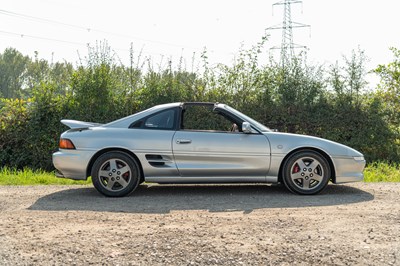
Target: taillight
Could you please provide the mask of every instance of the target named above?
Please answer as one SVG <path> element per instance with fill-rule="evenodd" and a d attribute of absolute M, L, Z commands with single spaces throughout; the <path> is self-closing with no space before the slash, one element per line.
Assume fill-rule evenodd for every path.
<path fill-rule="evenodd" d="M 60 139 L 59 146 L 60 149 L 75 149 L 75 147 L 71 140 L 67 139 Z"/>

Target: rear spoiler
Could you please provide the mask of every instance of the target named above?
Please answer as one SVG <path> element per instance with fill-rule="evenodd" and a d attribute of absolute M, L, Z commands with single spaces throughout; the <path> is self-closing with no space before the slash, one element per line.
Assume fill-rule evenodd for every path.
<path fill-rule="evenodd" d="M 93 127 L 102 126 L 103 124 L 88 122 L 79 121 L 75 120 L 68 120 L 65 119 L 61 120 L 61 123 L 67 126 L 72 129 L 80 128 L 84 128 Z"/>

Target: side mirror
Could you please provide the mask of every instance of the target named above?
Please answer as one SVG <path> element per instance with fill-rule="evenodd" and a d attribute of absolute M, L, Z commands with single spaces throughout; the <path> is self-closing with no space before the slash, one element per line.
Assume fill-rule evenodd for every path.
<path fill-rule="evenodd" d="M 251 124 L 248 122 L 243 122 L 242 125 L 242 132 L 247 134 L 252 133 L 252 131 Z"/>

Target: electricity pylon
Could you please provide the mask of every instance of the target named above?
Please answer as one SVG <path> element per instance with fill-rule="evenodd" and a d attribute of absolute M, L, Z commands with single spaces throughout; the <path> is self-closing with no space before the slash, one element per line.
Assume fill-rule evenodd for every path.
<path fill-rule="evenodd" d="M 279 5 L 284 5 L 284 11 L 283 22 L 277 25 L 267 28 L 267 30 L 271 30 L 280 29 L 282 30 L 282 42 L 280 47 L 273 47 L 270 49 L 280 49 L 281 51 L 280 55 L 280 59 L 282 67 L 287 66 L 291 61 L 294 56 L 294 49 L 300 48 L 305 50 L 307 47 L 303 45 L 295 44 L 293 41 L 293 33 L 292 29 L 297 28 L 310 27 L 310 25 L 305 24 L 292 21 L 291 14 L 291 4 L 303 3 L 299 0 L 283 0 L 273 4 L 273 7 Z"/>

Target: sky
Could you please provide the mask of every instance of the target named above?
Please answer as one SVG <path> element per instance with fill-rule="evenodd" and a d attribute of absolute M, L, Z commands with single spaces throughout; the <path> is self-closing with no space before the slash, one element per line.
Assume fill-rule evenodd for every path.
<path fill-rule="evenodd" d="M 265 60 L 271 53 L 279 60 L 279 52 L 269 49 L 280 45 L 282 33 L 278 30 L 266 31 L 266 29 L 283 22 L 283 7 L 274 5 L 278 0 L 143 0 L 2 0 L 0 6 L 0 53 L 10 46 L 25 54 L 33 57 L 36 50 L 40 57 L 50 61 L 66 61 L 76 63 L 87 55 L 87 43 L 95 46 L 97 42 L 106 40 L 122 63 L 129 64 L 129 50 L 132 44 L 134 59 L 150 57 L 155 65 L 163 68 L 169 60 L 178 63 L 181 57 L 187 69 L 193 68 L 193 55 L 197 60 L 205 47 L 211 64 L 223 63 L 229 65 L 238 54 L 240 47 L 249 48 L 259 42 L 266 32 L 270 35 L 265 48 Z M 373 69 L 379 64 L 386 64 L 393 59 L 389 47 L 400 47 L 400 1 L 396 0 L 303 0 L 302 4 L 292 4 L 292 21 L 311 25 L 311 28 L 293 29 L 294 42 L 308 47 L 308 60 L 315 63 L 328 65 L 343 61 L 343 56 L 350 56 L 352 50 L 363 49 L 368 58 L 367 70 Z"/>

